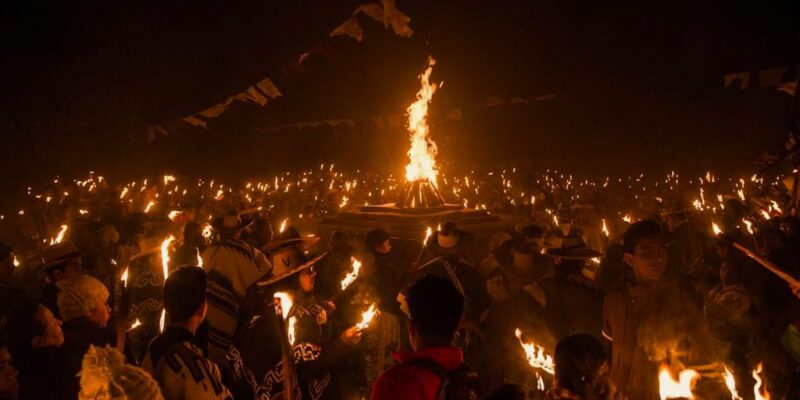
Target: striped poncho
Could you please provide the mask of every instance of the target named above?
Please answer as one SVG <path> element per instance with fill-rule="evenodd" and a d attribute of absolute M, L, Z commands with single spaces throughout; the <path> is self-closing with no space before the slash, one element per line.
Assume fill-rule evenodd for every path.
<path fill-rule="evenodd" d="M 208 279 L 208 311 L 207 318 L 209 325 L 209 332 L 208 355 L 211 360 L 218 363 L 222 363 L 236 329 L 239 316 L 240 307 L 248 287 L 253 283 L 271 270 L 271 266 L 262 252 L 240 240 L 230 239 L 213 244 L 202 253 L 203 265 L 206 270 Z"/>

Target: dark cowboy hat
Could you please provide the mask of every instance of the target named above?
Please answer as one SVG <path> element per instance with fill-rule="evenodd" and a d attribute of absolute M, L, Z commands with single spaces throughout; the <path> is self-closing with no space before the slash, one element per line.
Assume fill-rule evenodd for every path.
<path fill-rule="evenodd" d="M 213 218 L 210 224 L 214 230 L 220 233 L 234 233 L 242 230 L 250 226 L 253 222 L 252 220 L 246 221 L 241 219 L 238 213 L 234 211 L 228 211 L 224 215 Z"/>
<path fill-rule="evenodd" d="M 46 270 L 59 265 L 81 257 L 80 253 L 73 243 L 67 241 L 51 245 L 43 250 L 40 255 L 41 261 L 39 268 Z"/>
<path fill-rule="evenodd" d="M 298 230 L 294 227 L 290 226 L 280 233 L 276 239 L 264 245 L 261 249 L 265 254 L 271 253 L 282 247 L 290 245 L 298 245 L 304 248 L 309 248 L 318 242 L 320 238 L 316 236 L 301 236 Z"/>
<path fill-rule="evenodd" d="M 272 260 L 273 267 L 271 276 L 263 281 L 257 282 L 257 286 L 261 287 L 270 285 L 274 283 L 289 277 L 312 266 L 321 260 L 327 253 L 326 251 L 319 255 L 309 259 L 303 251 L 296 247 L 286 247 L 279 250 L 273 255 Z"/>
<path fill-rule="evenodd" d="M 441 230 L 431 235 L 425 246 L 433 253 L 440 256 L 453 256 L 462 252 L 468 246 L 472 244 L 473 236 L 468 232 L 458 229 L 455 223 L 449 222 L 444 224 Z"/>
<path fill-rule="evenodd" d="M 564 259 L 580 260 L 600 257 L 602 254 L 587 247 L 581 235 L 571 234 L 564 237 L 561 241 L 561 246 L 556 248 L 547 249 L 547 254 L 560 257 Z"/>

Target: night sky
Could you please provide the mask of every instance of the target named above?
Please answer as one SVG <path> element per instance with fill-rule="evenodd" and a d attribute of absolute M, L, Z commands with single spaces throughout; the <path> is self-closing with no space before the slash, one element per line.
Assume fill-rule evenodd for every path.
<path fill-rule="evenodd" d="M 411 18 L 412 38 L 397 37 L 377 22 L 363 20 L 364 41 L 327 37 L 362 1 L 39 1 L 5 0 L 0 7 L 3 75 L 0 126 L 5 154 L 0 182 L 17 186 L 58 173 L 77 174 L 93 169 L 110 176 L 155 173 L 163 170 L 204 175 L 240 176 L 307 167 L 333 161 L 346 167 L 398 173 L 404 162 L 407 137 L 402 127 L 378 129 L 371 117 L 402 114 L 418 88 L 417 78 L 429 53 L 438 60 L 432 79 L 446 82 L 433 99 L 431 122 L 445 168 L 496 167 L 515 163 L 539 169 L 556 168 L 591 175 L 670 171 L 751 170 L 750 158 L 764 148 L 779 148 L 785 139 L 792 97 L 769 88 L 743 90 L 723 87 L 723 75 L 795 64 L 800 56 L 800 7 L 796 1 L 745 2 L 521 1 L 445 1 L 397 0 L 397 7 Z M 210 106 L 266 77 L 278 77 L 299 55 L 322 44 L 325 59 L 298 73 L 281 88 L 284 97 L 265 106 L 240 104 L 210 122 L 208 131 L 179 122 L 181 118 Z M 356 126 L 269 129 L 281 125 L 341 118 L 353 119 Z M 489 97 L 526 99 L 528 103 L 487 108 Z M 162 123 L 170 132 L 147 144 L 147 126 Z M 462 111 L 462 119 L 446 118 L 455 108 Z"/>

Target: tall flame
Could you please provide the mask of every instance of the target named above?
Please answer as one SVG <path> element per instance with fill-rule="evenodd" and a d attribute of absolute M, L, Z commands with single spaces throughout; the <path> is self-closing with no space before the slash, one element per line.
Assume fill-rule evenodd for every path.
<path fill-rule="evenodd" d="M 517 328 L 515 334 L 519 341 L 526 355 L 528 362 L 531 367 L 540 369 L 550 374 L 554 374 L 554 362 L 552 356 L 548 355 L 544 353 L 544 348 L 532 342 L 530 343 L 526 343 L 522 341 L 522 334 L 521 330 Z"/>
<path fill-rule="evenodd" d="M 123 282 L 124 287 L 127 287 L 128 280 L 129 274 L 129 268 L 126 267 L 121 277 L 121 281 Z"/>
<path fill-rule="evenodd" d="M 162 267 L 162 271 L 165 282 L 169 273 L 169 259 L 170 261 L 169 253 L 169 249 L 172 242 L 176 240 L 175 236 L 171 235 L 163 241 L 160 247 Z"/>
<path fill-rule="evenodd" d="M 417 100 L 407 108 L 408 122 L 408 128 L 410 135 L 411 146 L 408 152 L 409 162 L 406 166 L 406 179 L 410 182 L 426 179 L 435 187 L 437 183 L 438 172 L 436 168 L 435 159 L 437 152 L 436 144 L 429 136 L 429 128 L 427 120 L 428 107 L 434 93 L 439 85 L 435 83 L 430 83 L 429 80 L 435 61 L 432 57 L 428 57 L 428 68 L 419 76 L 421 87 L 416 96 Z"/>
<path fill-rule="evenodd" d="M 661 400 L 672 399 L 695 399 L 692 389 L 699 376 L 697 371 L 690 369 L 685 369 L 678 374 L 678 381 L 675 380 L 668 366 L 662 365 L 659 372 L 659 390 Z"/>
<path fill-rule="evenodd" d="M 725 382 L 726 386 L 730 392 L 732 400 L 741 400 L 741 399 L 736 388 L 736 384 L 734 376 L 732 372 L 725 366 L 723 375 Z"/>
<path fill-rule="evenodd" d="M 355 258 L 351 257 L 352 271 L 346 274 L 346 275 L 341 282 L 341 289 L 344 290 L 357 278 L 361 267 L 361 262 Z"/>
<path fill-rule="evenodd" d="M 766 384 L 760 374 L 763 372 L 763 363 L 759 363 L 756 369 L 752 371 L 752 375 L 755 380 L 754 391 L 754 398 L 757 400 L 771 400 L 771 395 L 767 391 Z"/>
<path fill-rule="evenodd" d="M 605 219 L 602 219 L 602 225 L 601 229 L 603 233 L 606 237 L 610 237 L 610 233 L 608 229 L 607 224 Z"/>
<path fill-rule="evenodd" d="M 367 328 L 370 324 L 372 320 L 378 313 L 378 311 L 375 302 L 368 309 L 368 310 L 362 313 L 362 320 L 355 326 L 359 330 L 363 330 Z"/>
<path fill-rule="evenodd" d="M 60 226 L 60 230 L 55 238 L 51 238 L 50 245 L 52 245 L 60 243 L 64 240 L 65 235 L 68 229 L 68 225 L 65 224 Z"/>
<path fill-rule="evenodd" d="M 294 344 L 295 338 L 295 326 L 297 322 L 297 317 L 289 317 L 289 313 L 293 306 L 293 297 L 291 293 L 287 292 L 275 292 L 272 297 L 279 303 L 282 318 L 287 321 L 287 334 L 290 344 Z"/>

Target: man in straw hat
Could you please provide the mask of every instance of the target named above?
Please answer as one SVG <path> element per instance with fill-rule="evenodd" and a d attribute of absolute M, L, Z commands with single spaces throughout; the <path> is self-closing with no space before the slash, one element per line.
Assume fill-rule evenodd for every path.
<path fill-rule="evenodd" d="M 273 250 L 273 274 L 257 282 L 248 292 L 248 303 L 252 302 L 259 305 L 258 313 L 243 326 L 237 334 L 227 356 L 228 369 L 233 372 L 237 398 L 272 398 L 288 391 L 294 394 L 294 398 L 328 399 L 338 397 L 340 379 L 335 378 L 336 368 L 361 337 L 362 331 L 353 326 L 341 332 L 334 332 L 330 316 L 335 310 L 333 303 L 316 298 L 316 267 L 325 254 L 309 258 L 299 246 L 285 245 Z M 288 337 L 294 362 L 288 367 L 283 364 L 286 349 L 281 348 L 284 334 Z M 282 294 L 281 308 L 285 315 L 277 315 L 272 300 L 277 292 Z M 297 384 L 290 388 L 284 386 L 287 381 Z M 291 373 L 291 379 L 287 380 L 285 373 Z M 291 304 L 284 303 L 284 299 L 291 299 Z M 281 332 L 284 328 L 293 332 Z"/>
<path fill-rule="evenodd" d="M 559 339 L 574 333 L 587 333 L 600 337 L 602 322 L 602 306 L 603 292 L 594 282 L 582 275 L 589 261 L 599 263 L 600 253 L 587 247 L 582 237 L 574 231 L 562 238 L 560 247 L 547 249 L 547 254 L 553 256 L 556 266 L 553 276 L 542 279 L 540 284 L 545 294 L 544 306 L 549 328 Z"/>
<path fill-rule="evenodd" d="M 208 276 L 209 296 L 208 324 L 209 330 L 208 354 L 210 359 L 218 363 L 222 362 L 237 328 L 241 305 L 248 287 L 270 271 L 272 267 L 263 253 L 241 240 L 242 231 L 250 226 L 251 222 L 243 221 L 235 210 L 213 219 L 211 225 L 220 238 L 202 253 L 203 264 Z"/>

